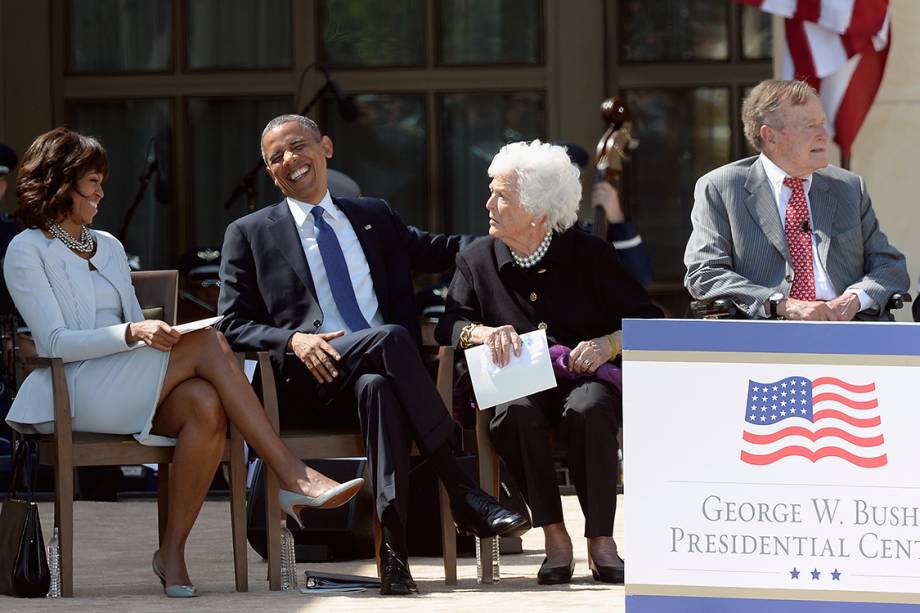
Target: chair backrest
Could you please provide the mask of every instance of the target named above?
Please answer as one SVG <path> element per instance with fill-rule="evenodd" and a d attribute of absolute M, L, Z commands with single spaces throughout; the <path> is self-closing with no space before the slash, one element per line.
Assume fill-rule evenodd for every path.
<path fill-rule="evenodd" d="M 156 317 L 156 313 L 152 313 L 152 318 L 158 318 L 170 325 L 175 325 L 176 321 L 178 289 L 178 270 L 153 270 L 151 271 L 135 271 L 131 273 L 131 277 L 139 303 L 144 310 L 158 307 L 162 308 L 162 316 Z"/>

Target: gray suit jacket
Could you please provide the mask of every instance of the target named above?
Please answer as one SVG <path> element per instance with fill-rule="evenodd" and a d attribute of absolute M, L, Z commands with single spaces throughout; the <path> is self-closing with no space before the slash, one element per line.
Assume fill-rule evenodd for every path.
<path fill-rule="evenodd" d="M 750 317 L 760 317 L 760 308 L 771 294 L 778 291 L 788 295 L 793 278 L 791 257 L 771 187 L 759 157 L 755 156 L 720 167 L 701 177 L 696 184 L 691 218 L 692 232 L 684 256 L 686 268 L 685 285 L 695 300 L 729 298 Z M 814 173 L 809 194 L 818 256 L 836 291 L 862 290 L 883 309 L 894 292 L 906 292 L 910 284 L 904 256 L 890 244 L 880 229 L 862 178 L 840 168 L 829 166 Z"/>

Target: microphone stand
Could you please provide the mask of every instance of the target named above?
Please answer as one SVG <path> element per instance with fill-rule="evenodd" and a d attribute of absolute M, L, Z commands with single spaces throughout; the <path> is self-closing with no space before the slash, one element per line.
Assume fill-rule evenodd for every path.
<path fill-rule="evenodd" d="M 139 183 L 138 190 L 132 203 L 127 210 L 120 228 L 116 235 L 119 240 L 124 244 L 126 243 L 126 235 L 128 227 L 139 206 L 148 187 L 152 176 L 156 171 L 156 159 L 148 156 L 148 160 L 147 165 L 143 173 L 138 177 Z"/>
<path fill-rule="evenodd" d="M 260 158 L 256 164 L 247 172 L 243 176 L 232 193 L 224 203 L 223 208 L 227 209 L 231 208 L 240 195 L 245 193 L 247 201 L 247 208 L 250 213 L 256 211 L 256 199 L 255 180 L 258 173 L 263 168 L 265 164 L 264 160 Z M 324 72 L 326 79 L 324 83 L 316 92 L 298 114 L 305 117 L 308 113 L 330 87 L 330 81 L 328 73 Z"/>

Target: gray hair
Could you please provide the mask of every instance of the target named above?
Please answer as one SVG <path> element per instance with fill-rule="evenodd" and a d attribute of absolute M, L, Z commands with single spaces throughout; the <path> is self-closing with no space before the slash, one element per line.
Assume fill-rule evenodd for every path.
<path fill-rule="evenodd" d="M 264 163 L 268 164 L 263 144 L 266 134 L 286 123 L 295 122 L 299 124 L 305 129 L 309 131 L 319 140 L 322 138 L 322 133 L 317 123 L 311 119 L 302 115 L 292 114 L 284 114 L 274 118 L 268 122 L 262 132 L 260 140 L 260 150 Z"/>
<path fill-rule="evenodd" d="M 572 163 L 564 147 L 535 140 L 531 142 L 517 142 L 505 145 L 495 156 L 488 170 L 489 177 L 494 178 L 497 174 L 513 173 L 516 179 L 516 190 L 525 210 L 536 216 L 545 215 L 547 228 L 561 233 L 575 224 L 582 190 L 578 170 Z"/>
<path fill-rule="evenodd" d="M 753 88 L 745 99 L 742 106 L 742 119 L 744 134 L 751 146 L 759 153 L 762 149 L 762 140 L 760 134 L 760 126 L 767 125 L 777 130 L 785 129 L 782 120 L 778 112 L 784 103 L 788 102 L 796 106 L 806 104 L 812 96 L 817 97 L 817 92 L 806 82 L 798 80 L 779 80 L 771 79 L 763 81 Z"/>

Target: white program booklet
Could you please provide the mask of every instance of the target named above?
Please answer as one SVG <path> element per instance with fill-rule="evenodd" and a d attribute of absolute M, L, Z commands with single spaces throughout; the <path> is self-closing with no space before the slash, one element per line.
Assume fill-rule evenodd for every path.
<path fill-rule="evenodd" d="M 181 334 L 183 334 L 202 329 L 213 325 L 220 321 L 223 317 L 223 315 L 219 315 L 214 317 L 198 320 L 177 325 L 172 327 Z"/>
<path fill-rule="evenodd" d="M 536 393 L 557 386 L 551 363 L 545 331 L 541 329 L 521 335 L 522 349 L 520 357 L 512 355 L 510 362 L 503 368 L 493 364 L 489 348 L 481 345 L 467 349 L 465 353 L 476 400 L 480 410 Z"/>

